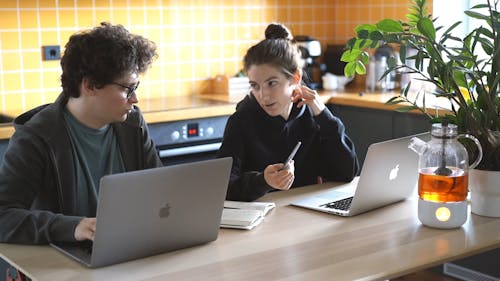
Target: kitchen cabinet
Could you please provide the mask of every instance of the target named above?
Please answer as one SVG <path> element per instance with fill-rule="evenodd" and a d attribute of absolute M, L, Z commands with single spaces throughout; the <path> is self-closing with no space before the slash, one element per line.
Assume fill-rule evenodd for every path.
<path fill-rule="evenodd" d="M 431 124 L 426 116 L 416 113 L 407 113 L 393 112 L 393 138 L 397 138 L 419 133 L 426 132 L 430 132 Z"/>
<path fill-rule="evenodd" d="M 352 140 L 355 145 L 359 161 L 362 167 L 369 145 L 373 143 L 410 135 L 429 131 L 430 127 L 430 123 L 424 115 L 416 113 L 402 113 L 391 110 L 386 110 L 344 105 L 329 103 L 327 105 L 334 115 L 340 118 L 343 122 L 346 128 L 346 133 Z"/>
<path fill-rule="evenodd" d="M 500 249 L 498 248 L 492 250 L 458 260 L 444 264 L 444 268 L 443 269 L 444 273 L 450 276 L 458 278 L 460 280 L 499 280 L 500 274 L 500 269 L 498 266 L 498 261 L 500 257 Z"/>

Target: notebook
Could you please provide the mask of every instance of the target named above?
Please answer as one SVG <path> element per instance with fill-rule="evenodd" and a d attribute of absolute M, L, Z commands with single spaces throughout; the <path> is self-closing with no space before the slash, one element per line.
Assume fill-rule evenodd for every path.
<path fill-rule="evenodd" d="M 226 200 L 224 203 L 224 208 L 221 219 L 221 228 L 233 228 L 250 230 L 261 223 L 269 211 L 275 208 L 275 202 L 247 202 Z"/>
<path fill-rule="evenodd" d="M 117 174 L 104 176 L 100 181 L 100 187 L 97 211 L 97 224 L 93 243 L 89 241 L 78 243 L 51 243 L 52 246 L 89 267 L 99 267 L 206 243 L 217 239 L 232 161 L 230 157 L 222 158 Z"/>
<path fill-rule="evenodd" d="M 360 176 L 354 191 L 347 189 L 333 190 L 300 199 L 290 204 L 292 205 L 343 216 L 352 216 L 394 203 L 408 198 L 414 191 L 417 184 L 418 176 L 418 155 L 407 147 L 412 137 L 418 137 L 425 141 L 430 139 L 430 133 L 421 133 L 423 134 L 413 135 L 372 144 L 369 146 Z"/>

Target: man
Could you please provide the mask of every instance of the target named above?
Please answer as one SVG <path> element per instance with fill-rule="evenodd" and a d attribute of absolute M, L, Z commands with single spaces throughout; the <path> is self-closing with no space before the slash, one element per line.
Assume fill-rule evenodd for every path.
<path fill-rule="evenodd" d="M 135 90 L 139 85 L 139 75 L 146 71 L 157 56 L 155 44 L 143 37 L 131 34 L 122 26 L 102 23 L 98 27 L 72 35 L 67 44 L 61 61 L 62 73 L 61 77 L 62 93 L 53 104 L 40 106 L 21 115 L 14 120 L 15 132 L 10 141 L 0 172 L 0 242 L 32 244 L 43 244 L 53 241 L 74 241 L 93 240 L 96 222 L 95 216 L 100 179 L 103 175 L 162 166 L 139 109 L 133 105 L 138 102 Z"/>

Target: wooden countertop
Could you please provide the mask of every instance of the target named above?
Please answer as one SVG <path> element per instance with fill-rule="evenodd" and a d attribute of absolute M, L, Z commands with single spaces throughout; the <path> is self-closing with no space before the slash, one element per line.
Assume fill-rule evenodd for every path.
<path fill-rule="evenodd" d="M 227 115 L 232 114 L 235 110 L 236 103 L 242 99 L 245 95 L 218 95 L 204 94 L 206 95 L 184 96 L 147 99 L 141 99 L 138 104 L 142 111 L 146 122 L 151 123 L 157 123 L 199 118 Z M 395 105 L 389 106 L 384 103 L 398 93 L 397 92 L 375 93 L 362 93 L 357 89 L 347 89 L 339 91 L 332 91 L 320 90 L 319 94 L 325 103 L 332 103 L 341 105 L 354 106 L 376 109 L 387 110 L 393 110 L 399 106 Z M 13 134 L 14 129 L 11 123 L 0 124 L 0 139 L 8 139 Z M 15 116 L 20 113 L 14 112 L 3 112 L 3 114 L 10 116 Z"/>
<path fill-rule="evenodd" d="M 356 89 L 347 89 L 340 91 L 334 91 L 320 90 L 318 93 L 324 103 L 332 103 L 342 105 L 355 106 L 385 110 L 393 110 L 398 107 L 393 105 L 389 106 L 384 103 L 394 96 L 398 93 L 393 91 L 381 93 L 380 92 L 370 93 L 364 93 Z M 235 104 L 239 101 L 244 98 L 244 95 L 235 95 L 231 96 L 225 95 L 206 95 L 202 97 L 206 97 L 210 99 L 228 103 Z"/>
<path fill-rule="evenodd" d="M 385 280 L 499 247 L 500 243 L 500 219 L 484 217 L 470 214 L 463 227 L 448 230 L 425 227 L 419 221 L 417 215 L 417 194 L 408 200 L 352 217 L 341 217 L 290 206 L 290 202 L 329 190 L 334 187 L 345 189 L 354 188 L 357 180 L 347 184 L 329 183 L 293 189 L 288 191 L 269 193 L 259 200 L 276 202 L 276 208 L 267 215 L 262 224 L 250 231 L 231 229 L 220 229 L 218 240 L 206 244 L 97 269 L 88 269 L 48 246 L 33 246 L 0 243 L 0 256 L 19 268 L 34 280 L 42 281 L 113 280 L 273 280 Z"/>
<path fill-rule="evenodd" d="M 184 96 L 148 99 L 141 99 L 138 104 L 147 123 L 155 123 L 175 121 L 181 120 L 216 116 L 229 115 L 234 112 L 237 101 L 226 98 L 226 101 L 213 98 L 209 95 L 203 96 Z M 8 139 L 14 133 L 14 129 L 11 123 L 0 124 L 0 139 Z M 18 112 L 3 112 L 8 116 L 17 116 Z"/>

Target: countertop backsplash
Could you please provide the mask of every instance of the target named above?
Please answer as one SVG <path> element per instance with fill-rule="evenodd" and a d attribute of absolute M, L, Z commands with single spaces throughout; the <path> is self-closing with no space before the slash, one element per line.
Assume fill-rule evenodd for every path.
<path fill-rule="evenodd" d="M 42 61 L 42 46 L 60 45 L 62 54 L 69 36 L 79 30 L 90 28 L 104 21 L 123 25 L 132 32 L 143 35 L 157 43 L 159 58 L 145 76 L 138 91 L 139 97 L 147 99 L 197 94 L 206 81 L 220 74 L 231 75 L 240 71 L 242 57 L 248 48 L 263 38 L 264 28 L 271 22 L 280 22 L 288 26 L 294 35 L 309 35 L 319 40 L 324 50 L 327 44 L 344 44 L 353 34 L 353 28 L 360 22 L 374 22 L 385 17 L 404 18 L 409 1 L 388 0 L 356 1 L 304 1 L 300 0 L 252 1 L 221 0 L 217 1 L 135 1 L 97 1 L 81 0 L 69 1 L 16 0 L 0 2 L 0 95 L 0 113 L 13 112 L 19 113 L 44 103 L 52 102 L 60 92 L 60 68 L 58 60 Z"/>

